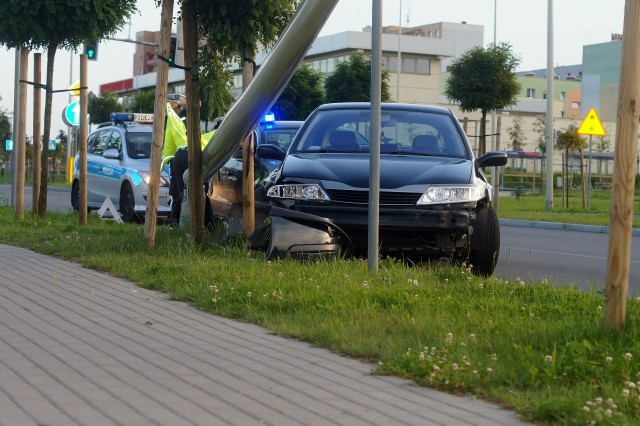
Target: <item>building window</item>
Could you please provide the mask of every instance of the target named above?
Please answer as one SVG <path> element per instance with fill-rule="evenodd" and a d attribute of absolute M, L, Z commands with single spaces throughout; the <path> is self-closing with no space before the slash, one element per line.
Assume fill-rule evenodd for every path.
<path fill-rule="evenodd" d="M 430 60 L 426 59 L 417 59 L 416 62 L 416 72 L 419 74 L 430 74 Z"/>
<path fill-rule="evenodd" d="M 397 57 L 389 57 L 387 63 L 387 68 L 389 72 L 397 72 L 398 68 L 398 62 Z"/>
<path fill-rule="evenodd" d="M 546 100 L 547 99 L 547 95 L 546 91 L 544 91 L 542 96 L 543 100 Z"/>
<path fill-rule="evenodd" d="M 535 98 L 535 89 L 531 88 L 527 88 L 527 98 Z"/>
<path fill-rule="evenodd" d="M 580 107 L 580 103 L 576 101 L 575 101 L 571 103 L 571 107 L 574 109 L 579 109 Z"/>
<path fill-rule="evenodd" d="M 402 61 L 402 72 L 411 73 L 415 73 L 416 71 L 416 59 L 414 58 L 403 58 Z"/>
<path fill-rule="evenodd" d="M 566 92 L 562 91 L 561 93 L 560 91 L 560 100 L 565 100 L 566 98 Z"/>

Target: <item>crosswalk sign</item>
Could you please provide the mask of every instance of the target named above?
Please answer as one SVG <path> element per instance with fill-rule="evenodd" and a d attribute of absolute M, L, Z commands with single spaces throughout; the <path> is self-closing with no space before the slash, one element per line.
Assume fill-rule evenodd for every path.
<path fill-rule="evenodd" d="M 578 129 L 576 133 L 583 135 L 604 136 L 606 133 L 596 112 L 594 108 L 591 108 Z"/>

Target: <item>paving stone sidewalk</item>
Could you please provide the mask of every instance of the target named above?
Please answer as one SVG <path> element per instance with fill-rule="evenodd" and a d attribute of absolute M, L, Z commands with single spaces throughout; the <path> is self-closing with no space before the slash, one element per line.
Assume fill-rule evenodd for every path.
<path fill-rule="evenodd" d="M 78 264 L 0 244 L 0 426 L 133 425 L 448 425 L 522 425 L 514 413 L 485 402 L 446 394 L 418 386 L 399 378 L 371 376 L 372 365 L 340 356 L 295 340 L 277 337 L 260 327 L 201 312 L 184 303 L 167 300 L 165 295 L 138 287 L 130 282 L 80 267 Z"/>

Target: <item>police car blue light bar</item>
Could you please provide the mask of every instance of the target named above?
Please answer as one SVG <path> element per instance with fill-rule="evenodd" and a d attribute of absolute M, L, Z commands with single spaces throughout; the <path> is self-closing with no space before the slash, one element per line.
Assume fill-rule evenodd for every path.
<path fill-rule="evenodd" d="M 152 123 L 154 118 L 153 114 L 128 113 L 125 112 L 112 112 L 110 115 L 111 120 L 114 122 L 131 122 L 148 123 Z"/>
<path fill-rule="evenodd" d="M 269 113 L 265 114 L 262 121 L 265 122 L 274 122 L 275 120 L 275 114 L 272 112 L 267 112 Z"/>

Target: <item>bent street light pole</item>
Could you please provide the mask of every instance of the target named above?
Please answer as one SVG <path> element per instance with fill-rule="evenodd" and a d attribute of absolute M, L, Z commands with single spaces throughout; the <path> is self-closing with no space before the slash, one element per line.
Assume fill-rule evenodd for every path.
<path fill-rule="evenodd" d="M 372 9 L 371 68 L 371 80 L 370 113 L 371 131 L 370 135 L 371 145 L 370 153 L 369 202 L 368 233 L 368 268 L 369 272 L 376 274 L 378 270 L 379 213 L 380 167 L 380 145 L 381 123 L 381 75 L 380 71 L 381 55 L 382 0 L 373 0 Z"/>
<path fill-rule="evenodd" d="M 547 50 L 547 95 L 546 104 L 547 108 L 546 115 L 546 151 L 545 155 L 546 159 L 546 210 L 553 210 L 553 85 L 554 79 L 553 56 L 553 0 L 548 0 L 548 14 L 547 31 L 548 35 Z"/>

